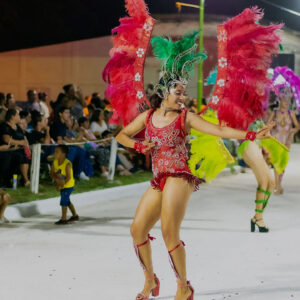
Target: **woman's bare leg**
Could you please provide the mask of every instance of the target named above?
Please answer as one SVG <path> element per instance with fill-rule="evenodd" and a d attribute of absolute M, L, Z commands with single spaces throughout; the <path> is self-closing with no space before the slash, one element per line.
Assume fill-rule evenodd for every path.
<path fill-rule="evenodd" d="M 278 195 L 280 194 L 282 190 L 281 181 L 281 176 L 277 173 L 275 169 L 274 169 L 275 185 L 275 194 Z"/>
<path fill-rule="evenodd" d="M 29 164 L 21 164 L 20 167 L 21 173 L 24 179 L 24 180 L 26 184 L 29 180 L 28 175 L 29 168 Z"/>
<path fill-rule="evenodd" d="M 264 190 L 272 193 L 274 188 L 274 180 L 272 176 L 269 168 L 263 157 L 261 150 L 258 145 L 254 142 L 250 142 L 248 148 L 244 150 L 243 158 L 246 163 L 252 170 L 256 178 L 259 187 Z M 257 224 L 260 226 L 265 226 L 262 213 L 256 212 L 255 216 L 254 218 L 258 220 Z M 257 191 L 256 194 L 256 200 L 261 200 L 266 198 L 266 195 L 264 193 Z M 263 207 L 263 203 L 256 203 L 256 209 L 261 210 Z"/>
<path fill-rule="evenodd" d="M 162 193 L 150 187 L 145 193 L 142 198 L 139 204 L 135 215 L 134 220 L 131 226 L 131 233 L 135 245 L 139 245 L 145 242 L 148 238 L 148 233 L 159 219 L 161 213 Z M 144 272 L 145 278 L 145 285 L 142 293 L 148 297 L 153 288 L 155 288 L 156 284 L 153 277 L 154 274 L 152 262 L 152 255 L 150 241 L 144 245 L 138 248 L 140 258 L 145 268 Z"/>
<path fill-rule="evenodd" d="M 194 189 L 195 188 L 184 179 L 180 178 L 175 178 L 169 177 L 166 182 L 163 192 L 162 203 L 161 220 L 162 232 L 165 243 L 168 250 L 168 252 L 181 243 L 180 240 L 180 227 L 185 214 L 186 209 L 190 196 Z M 190 289 L 186 287 L 186 256 L 184 247 L 181 245 L 170 254 L 178 277 L 178 281 L 179 285 L 177 291 L 176 300 L 186 300 L 191 293 Z"/>

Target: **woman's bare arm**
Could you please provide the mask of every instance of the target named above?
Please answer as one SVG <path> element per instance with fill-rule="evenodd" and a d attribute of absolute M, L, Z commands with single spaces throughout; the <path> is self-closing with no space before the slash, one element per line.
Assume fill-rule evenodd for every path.
<path fill-rule="evenodd" d="M 195 114 L 188 112 L 187 115 L 187 124 L 189 128 L 193 128 L 204 133 L 216 136 L 223 138 L 243 139 L 247 138 L 246 137 L 247 132 L 246 131 L 234 129 L 229 127 L 225 127 L 218 125 L 213 124 L 203 119 L 199 116 Z M 275 125 L 271 124 L 267 126 L 257 134 L 256 138 L 261 139 L 270 137 L 269 133 L 270 129 Z"/>
<path fill-rule="evenodd" d="M 145 128 L 145 124 L 147 113 L 147 111 L 138 116 L 138 117 L 119 132 L 120 133 L 116 136 L 116 140 L 125 147 L 134 148 L 135 140 L 131 137 L 133 136 L 140 132 L 141 130 Z"/>
<path fill-rule="evenodd" d="M 300 130 L 300 125 L 297 119 L 296 115 L 294 111 L 292 111 L 291 114 L 291 118 L 293 123 L 295 127 L 295 130 L 296 132 Z"/>

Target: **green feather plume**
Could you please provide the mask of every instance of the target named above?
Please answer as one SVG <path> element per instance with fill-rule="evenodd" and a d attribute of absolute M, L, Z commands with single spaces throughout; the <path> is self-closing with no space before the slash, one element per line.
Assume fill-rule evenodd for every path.
<path fill-rule="evenodd" d="M 166 88 L 169 81 L 173 79 L 179 81 L 186 81 L 190 80 L 194 70 L 194 65 L 201 60 L 206 59 L 206 53 L 197 51 L 198 45 L 196 42 L 199 34 L 198 30 L 193 32 L 185 36 L 180 40 L 174 42 L 169 38 L 164 38 L 160 36 L 154 37 L 151 41 L 153 48 L 153 52 L 156 57 L 161 61 L 162 65 L 162 72 L 161 85 L 165 86 L 159 88 L 163 89 Z"/>

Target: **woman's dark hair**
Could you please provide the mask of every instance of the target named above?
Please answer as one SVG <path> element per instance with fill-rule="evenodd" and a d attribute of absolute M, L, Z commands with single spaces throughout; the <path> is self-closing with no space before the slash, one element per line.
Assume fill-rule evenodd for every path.
<path fill-rule="evenodd" d="M 22 111 L 18 114 L 20 115 L 20 119 L 24 119 L 28 117 L 29 113 L 29 112 L 26 111 Z"/>
<path fill-rule="evenodd" d="M 36 128 L 37 124 L 42 121 L 43 117 L 43 115 L 42 114 L 38 112 L 39 113 L 36 113 L 32 114 L 32 117 L 31 124 L 33 128 Z"/>
<path fill-rule="evenodd" d="M 87 121 L 89 120 L 85 117 L 80 117 L 78 120 L 78 125 L 81 126 L 83 126 L 81 125 Z"/>
<path fill-rule="evenodd" d="M 73 85 L 72 84 L 68 84 L 64 86 L 63 87 L 63 91 L 64 89 L 65 93 L 68 93 L 70 89 Z"/>
<path fill-rule="evenodd" d="M 156 109 L 160 107 L 162 102 L 163 98 L 162 98 L 156 93 L 152 95 L 149 100 L 152 109 Z"/>
<path fill-rule="evenodd" d="M 18 111 L 14 109 L 10 109 L 6 112 L 5 121 L 8 122 L 10 121 L 12 117 L 16 116 L 17 112 Z"/>
<path fill-rule="evenodd" d="M 94 110 L 94 111 L 91 118 L 90 122 L 96 122 L 98 123 L 99 122 L 99 118 L 102 111 L 103 113 L 103 110 L 99 109 L 98 109 Z"/>
<path fill-rule="evenodd" d="M 67 156 L 69 152 L 69 147 L 66 145 L 57 145 L 56 148 L 58 148 Z"/>
<path fill-rule="evenodd" d="M 59 108 L 58 113 L 62 113 L 60 114 L 64 113 L 65 110 L 69 110 L 69 108 L 65 107 L 60 107 L 60 110 Z"/>
<path fill-rule="evenodd" d="M 113 133 L 109 130 L 105 130 L 102 134 L 102 138 L 105 138 L 109 135 Z"/>

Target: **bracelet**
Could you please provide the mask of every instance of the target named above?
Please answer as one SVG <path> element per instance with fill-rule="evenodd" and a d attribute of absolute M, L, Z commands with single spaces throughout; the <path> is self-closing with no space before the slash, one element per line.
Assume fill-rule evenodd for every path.
<path fill-rule="evenodd" d="M 252 131 L 248 131 L 246 135 L 246 140 L 254 141 L 256 139 L 257 133 L 258 132 Z"/>
<path fill-rule="evenodd" d="M 134 148 L 138 153 L 145 154 L 146 151 L 144 150 L 148 147 L 141 142 L 137 142 L 137 140 L 134 145 Z"/>

